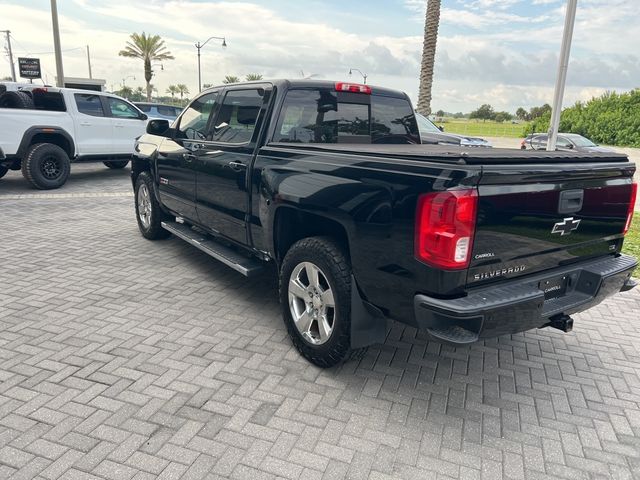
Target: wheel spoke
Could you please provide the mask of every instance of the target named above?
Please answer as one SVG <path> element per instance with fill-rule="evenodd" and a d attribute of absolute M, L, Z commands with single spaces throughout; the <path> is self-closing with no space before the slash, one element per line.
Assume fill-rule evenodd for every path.
<path fill-rule="evenodd" d="M 306 309 L 299 317 L 296 321 L 297 326 L 300 332 L 304 334 L 309 332 L 313 319 Z"/>
<path fill-rule="evenodd" d="M 311 286 L 317 288 L 319 287 L 319 269 L 315 265 L 310 263 L 305 263 L 305 270 Z"/>
<path fill-rule="evenodd" d="M 321 315 L 318 319 L 318 329 L 321 341 L 323 342 L 326 341 L 329 337 L 331 333 L 331 328 L 328 323 L 326 316 L 327 315 Z"/>
<path fill-rule="evenodd" d="M 308 300 L 308 296 L 306 288 L 302 284 L 298 278 L 294 279 L 291 279 L 289 285 L 289 293 L 306 302 Z"/>
<path fill-rule="evenodd" d="M 324 307 L 335 307 L 335 303 L 333 293 L 330 287 L 328 289 L 322 292 L 321 295 Z"/>

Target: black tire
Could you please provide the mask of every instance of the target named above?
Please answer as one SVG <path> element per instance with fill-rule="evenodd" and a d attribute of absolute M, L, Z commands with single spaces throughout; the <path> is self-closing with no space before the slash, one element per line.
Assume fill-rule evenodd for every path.
<path fill-rule="evenodd" d="M 121 169 L 125 167 L 126 167 L 129 162 L 129 160 L 121 160 L 119 161 L 107 161 L 103 162 L 105 166 L 106 166 L 111 169 Z"/>
<path fill-rule="evenodd" d="M 348 257 L 340 246 L 330 238 L 324 237 L 309 237 L 296 242 L 289 250 L 284 258 L 280 272 L 280 300 L 284 321 L 293 344 L 306 359 L 317 366 L 324 368 L 332 367 L 342 362 L 350 357 L 352 352 L 350 344 L 351 315 L 351 267 Z M 289 283 L 295 270 L 303 262 L 310 262 L 317 266 L 328 283 L 328 287 L 332 289 L 335 302 L 333 318 L 332 331 L 326 342 L 315 346 L 301 334 L 292 317 L 289 299 Z"/>
<path fill-rule="evenodd" d="M 27 151 L 21 162 L 21 168 L 23 176 L 34 188 L 41 189 L 55 189 L 61 187 L 67 181 L 70 171 L 70 161 L 66 152 L 57 145 L 48 143 L 39 143 L 31 146 Z"/>
<path fill-rule="evenodd" d="M 18 91 L 9 91 L 11 92 L 6 92 L 0 95 L 0 108 L 11 108 L 30 109 L 34 109 L 34 103 L 32 97 L 28 94 L 24 92 Z"/>
<path fill-rule="evenodd" d="M 170 236 L 170 232 L 162 228 L 161 222 L 171 218 L 163 212 L 156 198 L 154 183 L 148 172 L 142 172 L 138 177 L 135 184 L 135 206 L 136 218 L 140 232 L 146 238 L 152 240 L 163 239 Z M 148 195 L 148 215 L 141 216 L 140 212 L 145 210 L 145 205 L 143 199 L 144 195 L 143 191 L 145 187 Z M 148 218 L 147 225 L 142 218 Z"/>
<path fill-rule="evenodd" d="M 8 167 L 0 166 L 0 178 L 4 177 L 8 171 L 10 169 L 6 168 Z"/>

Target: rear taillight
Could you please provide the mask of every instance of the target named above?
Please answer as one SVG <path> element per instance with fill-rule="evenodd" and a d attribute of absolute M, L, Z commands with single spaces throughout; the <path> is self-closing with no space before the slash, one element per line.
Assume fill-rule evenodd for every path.
<path fill-rule="evenodd" d="M 414 251 L 416 258 L 425 263 L 443 269 L 462 269 L 468 267 L 471 254 L 477 213 L 477 193 L 475 189 L 465 189 L 428 193 L 418 197 Z"/>
<path fill-rule="evenodd" d="M 627 234 L 631 226 L 632 221 L 636 202 L 638 185 L 636 182 L 631 185 L 631 196 L 629 205 L 628 210 L 627 218 L 624 229 L 623 236 Z"/>
<path fill-rule="evenodd" d="M 335 86 L 336 91 L 343 92 L 360 93 L 367 94 L 371 94 L 371 89 L 368 85 L 351 83 L 337 82 Z"/>

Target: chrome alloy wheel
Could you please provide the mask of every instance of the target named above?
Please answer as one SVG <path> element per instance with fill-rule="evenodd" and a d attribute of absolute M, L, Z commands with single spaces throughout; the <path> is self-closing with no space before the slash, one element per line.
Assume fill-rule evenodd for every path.
<path fill-rule="evenodd" d="M 150 227 L 151 222 L 151 216 L 152 210 L 150 194 L 148 187 L 145 183 L 141 183 L 137 193 L 138 212 L 139 218 L 142 224 L 145 229 Z"/>
<path fill-rule="evenodd" d="M 299 332 L 305 340 L 314 345 L 321 345 L 328 341 L 333 331 L 336 318 L 335 302 L 333 292 L 326 276 L 318 266 L 309 262 L 301 262 L 293 270 L 289 280 L 288 293 L 290 313 Z"/>

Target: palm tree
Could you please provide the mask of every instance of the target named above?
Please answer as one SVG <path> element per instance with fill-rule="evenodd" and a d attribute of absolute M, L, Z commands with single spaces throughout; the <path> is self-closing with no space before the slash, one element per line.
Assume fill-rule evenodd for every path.
<path fill-rule="evenodd" d="M 215 85 L 208 83 L 206 83 L 202 85 L 202 88 L 203 90 L 206 89 L 213 87 Z"/>
<path fill-rule="evenodd" d="M 189 91 L 187 86 L 184 84 L 178 84 L 175 86 L 176 88 L 178 94 L 179 92 L 181 100 L 183 100 L 184 95 L 189 95 Z"/>
<path fill-rule="evenodd" d="M 420 76 L 419 95 L 417 111 L 424 115 L 429 115 L 431 111 L 432 87 L 433 83 L 434 65 L 439 24 L 441 0 L 427 0 L 427 8 L 425 16 L 425 21 L 423 47 Z"/>
<path fill-rule="evenodd" d="M 132 97 L 134 92 L 132 88 L 128 86 L 124 85 L 116 92 L 119 96 L 129 99 Z"/>
<path fill-rule="evenodd" d="M 236 76 L 232 75 L 226 75 L 222 83 L 225 84 L 239 83 L 240 82 L 240 78 Z"/>
<path fill-rule="evenodd" d="M 166 91 L 166 93 L 170 94 L 172 98 L 172 102 L 174 99 L 176 94 L 179 93 L 176 85 L 169 85 L 169 86 Z"/>
<path fill-rule="evenodd" d="M 263 79 L 263 75 L 254 73 L 250 73 L 245 76 L 246 81 L 258 81 Z"/>
<path fill-rule="evenodd" d="M 147 101 L 151 101 L 152 88 L 150 83 L 153 75 L 151 65 L 152 61 L 158 61 L 174 59 L 170 52 L 166 48 L 164 42 L 159 35 L 148 35 L 143 32 L 142 34 L 134 33 L 130 35 L 131 41 L 127 42 L 124 50 L 119 51 L 120 56 L 136 58 L 142 59 L 144 63 L 144 74 L 146 82 L 146 87 Z"/>

